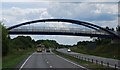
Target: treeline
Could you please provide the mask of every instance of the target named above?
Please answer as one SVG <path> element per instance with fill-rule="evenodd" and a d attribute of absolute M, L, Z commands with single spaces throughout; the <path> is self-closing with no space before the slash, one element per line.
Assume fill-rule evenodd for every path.
<path fill-rule="evenodd" d="M 6 27 L 0 24 L 0 26 L 2 29 L 2 56 L 6 56 L 8 53 L 11 54 L 16 53 L 14 52 L 19 53 L 20 50 L 21 52 L 26 50 L 30 48 L 32 49 L 33 47 L 34 49 L 35 43 L 34 39 L 33 41 L 32 38 L 29 36 L 19 36 L 13 39 L 12 40 L 8 34 L 8 32 L 6 28 Z"/>
<path fill-rule="evenodd" d="M 33 40 L 32 39 L 30 36 L 19 36 L 13 39 L 10 39 L 11 44 L 10 44 L 12 47 L 17 49 L 18 50 L 32 48 L 34 48 L 35 44 L 35 41 Z"/>
<path fill-rule="evenodd" d="M 89 54 L 93 55 L 106 57 L 120 59 L 120 54 L 119 56 L 120 52 L 119 49 L 120 51 L 120 43 L 112 43 L 112 39 L 100 38 L 96 38 L 98 39 L 94 39 L 93 41 L 82 41 L 77 43 L 77 45 L 73 45 L 72 49 L 71 47 L 72 51 L 80 53 Z M 117 32 L 120 33 L 120 26 L 117 26 L 116 29 Z M 112 28 L 106 27 L 106 29 L 114 31 L 114 29 Z"/>
<path fill-rule="evenodd" d="M 78 42 L 76 46 L 75 44 L 72 48 L 71 47 L 72 51 L 80 53 L 93 55 L 98 56 L 106 57 L 111 58 L 120 59 L 120 54 L 119 56 L 120 52 L 119 50 L 120 48 L 120 43 L 111 43 L 111 39 L 96 39 L 93 41 L 86 41 Z"/>
<path fill-rule="evenodd" d="M 81 53 L 88 54 L 96 55 L 106 57 L 116 58 L 120 58 L 120 56 L 117 55 L 120 54 L 120 52 L 117 50 L 120 49 L 119 43 L 117 44 L 113 44 L 111 43 L 111 39 L 104 39 L 98 38 L 93 40 L 95 41 L 81 41 L 76 44 L 77 45 L 70 46 L 72 45 L 68 45 L 58 44 L 56 41 L 52 40 L 39 40 L 35 41 L 29 36 L 19 36 L 13 39 L 12 40 L 8 34 L 8 31 L 6 29 L 3 25 L 0 25 L 0 26 L 2 29 L 2 55 L 4 56 L 8 54 L 9 53 L 14 53 L 14 51 L 19 51 L 26 50 L 30 48 L 32 49 L 32 48 L 34 49 L 37 44 L 41 44 L 45 45 L 46 48 L 71 48 L 72 50 L 73 51 Z M 116 29 L 117 32 L 120 32 L 120 27 L 119 25 Z M 106 29 L 112 30 L 114 29 L 111 29 L 107 27 Z"/>
<path fill-rule="evenodd" d="M 54 49 L 63 48 L 69 48 L 73 46 L 69 45 L 65 45 L 57 43 L 55 40 L 38 40 L 37 39 L 36 44 L 41 44 L 45 45 L 46 48 L 56 48 Z"/>
<path fill-rule="evenodd" d="M 116 30 L 113 28 L 105 27 L 105 29 L 113 31 L 120 32 L 120 27 L 119 24 L 116 28 Z"/>
<path fill-rule="evenodd" d="M 1 24 L 0 25 L 2 36 L 2 54 L 3 56 L 7 55 L 9 47 L 9 41 L 8 32 L 5 27 Z"/>
<path fill-rule="evenodd" d="M 28 49 L 32 49 L 35 50 L 36 45 L 41 44 L 45 45 L 46 48 L 56 48 L 65 47 L 63 45 L 59 45 L 56 41 L 52 40 L 36 40 L 38 41 L 33 40 L 30 36 L 18 36 L 15 38 L 11 39 L 9 35 L 8 36 L 8 32 L 6 28 L 6 27 L 0 24 L 0 26 L 2 29 L 2 56 L 5 56 L 9 54 L 22 53 L 20 52 L 24 51 Z"/>
<path fill-rule="evenodd" d="M 42 44 L 47 48 L 55 48 L 59 47 L 59 45 L 56 41 L 52 40 L 38 40 L 37 39 L 36 44 Z"/>
<path fill-rule="evenodd" d="M 76 48 L 79 52 L 82 52 L 83 50 L 83 53 L 87 53 L 91 51 L 91 52 L 97 48 L 98 48 L 98 46 L 110 45 L 111 43 L 111 39 L 94 39 L 94 41 L 79 41 L 75 46 L 74 44 L 72 48 Z M 79 49 L 78 50 L 78 48 L 79 48 Z M 80 51 L 80 50 L 81 50 L 82 51 Z"/>

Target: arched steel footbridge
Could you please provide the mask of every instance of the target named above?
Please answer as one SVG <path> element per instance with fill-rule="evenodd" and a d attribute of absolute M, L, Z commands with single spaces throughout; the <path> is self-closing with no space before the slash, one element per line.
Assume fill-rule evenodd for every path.
<path fill-rule="evenodd" d="M 30 21 L 23 23 L 18 24 L 7 28 L 9 32 L 10 35 L 24 34 L 37 35 L 67 35 L 82 36 L 94 37 L 107 38 L 120 38 L 120 36 L 117 32 L 109 30 L 106 29 L 97 25 L 87 22 L 80 21 L 76 20 L 68 19 L 41 19 L 43 20 L 38 20 Z M 45 28 L 40 27 L 38 28 L 34 27 L 30 28 L 28 25 L 26 28 L 23 28 L 21 26 L 25 26 L 26 25 L 38 23 L 39 22 L 62 22 L 75 24 L 83 26 L 94 30 L 95 31 L 91 31 L 87 30 L 83 31 L 79 29 L 81 27 L 77 28 L 73 28 L 69 27 L 67 28 L 51 27 L 53 28 L 49 27 Z M 22 28 L 18 28 L 20 27 Z M 40 23 L 39 24 L 40 26 Z"/>

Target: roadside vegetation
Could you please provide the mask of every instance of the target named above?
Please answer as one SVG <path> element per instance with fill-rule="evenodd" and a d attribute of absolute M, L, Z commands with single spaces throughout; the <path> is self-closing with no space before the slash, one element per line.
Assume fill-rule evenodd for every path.
<path fill-rule="evenodd" d="M 0 24 L 0 26 L 2 29 L 2 70 L 5 70 L 11 68 L 16 68 L 19 64 L 19 63 L 29 56 L 31 54 L 36 51 L 36 45 L 39 44 L 44 44 L 46 48 L 56 48 L 60 47 L 58 48 L 62 47 L 60 48 L 64 47 L 63 45 L 59 45 L 56 41 L 52 40 L 41 40 L 35 41 L 29 36 L 18 36 L 12 39 L 10 37 L 8 34 L 8 31 L 4 25 Z"/>
<path fill-rule="evenodd" d="M 84 42 L 80 43 L 82 42 L 78 42 L 78 44 L 73 46 L 72 48 L 71 46 L 71 49 L 72 51 L 84 54 L 86 54 L 98 56 L 110 58 L 116 59 L 120 59 L 120 54 L 119 56 L 120 52 L 119 50 L 120 48 L 120 44 L 112 44 L 108 42 L 109 43 L 100 44 L 96 44 L 96 42 L 91 42 L 91 43 L 87 41 L 86 42 L 85 41 L 83 45 L 82 43 Z M 101 40 L 99 41 L 103 42 L 105 41 Z"/>
<path fill-rule="evenodd" d="M 3 57 L 2 62 L 2 67 L 3 69 L 1 70 L 5 70 L 9 69 L 7 70 L 17 68 L 20 62 L 27 58 L 30 54 L 31 55 L 33 50 L 29 49 L 27 50 L 19 51 L 15 51 L 15 53 L 13 54 L 9 53 L 8 55 Z"/>
<path fill-rule="evenodd" d="M 2 28 L 2 66 L 3 70 L 5 68 L 16 68 L 17 64 L 21 63 L 19 62 L 21 61 L 31 54 L 34 50 L 35 42 L 35 41 L 30 38 L 32 37 L 26 36 L 27 37 L 23 36 L 19 36 L 13 39 L 12 40 L 8 34 L 8 32 L 5 26 L 1 24 L 0 25 Z"/>
<path fill-rule="evenodd" d="M 57 48 L 61 46 L 55 41 L 53 40 L 38 40 L 37 39 L 36 44 L 42 44 L 46 47 L 44 48 Z"/>
<path fill-rule="evenodd" d="M 72 61 L 85 67 L 91 70 L 113 70 L 115 69 L 111 68 L 98 64 L 97 64 L 90 62 L 78 59 L 67 54 L 62 53 L 55 50 L 53 50 L 54 53 L 60 56 Z"/>
<path fill-rule="evenodd" d="M 73 47 L 71 47 L 71 49 L 72 51 L 80 53 L 93 55 L 103 57 L 111 58 L 115 59 L 119 59 L 120 61 L 120 54 L 119 56 L 120 52 L 119 49 L 120 51 L 120 42 L 116 43 L 111 43 L 112 39 L 108 39 L 98 38 L 96 39 L 93 40 L 95 41 L 86 41 L 78 42 L 77 45 L 73 45 Z M 120 26 L 119 26 L 116 28 L 117 32 L 120 32 Z M 107 27 L 106 28 L 110 30 L 114 30 L 115 29 L 111 29 Z"/>
<path fill-rule="evenodd" d="M 0 27 L 2 27 L 2 68 L 15 68 L 21 61 L 27 57 L 32 53 L 34 52 L 36 48 L 34 47 L 38 44 L 42 44 L 45 45 L 46 48 L 51 48 L 55 49 L 60 48 L 71 48 L 72 51 L 80 53 L 93 55 L 98 56 L 106 57 L 109 58 L 120 59 L 120 54 L 119 56 L 120 52 L 119 50 L 120 48 L 120 43 L 114 44 L 111 43 L 111 39 L 102 39 L 98 38 L 93 40 L 95 41 L 85 41 L 79 42 L 75 45 L 71 46 L 73 45 L 66 45 L 58 44 L 56 41 L 52 40 L 39 40 L 35 41 L 29 36 L 18 36 L 15 38 L 11 39 L 5 26 L 1 24 L 0 23 Z M 69 57 L 69 58 L 74 60 L 77 61 L 78 61 L 78 60 L 74 58 L 74 59 L 69 56 L 64 54 L 66 56 L 64 57 Z M 120 27 L 117 27 L 117 31 L 120 32 Z M 82 62 L 84 63 L 83 60 Z M 112 30 L 114 30 L 113 28 Z"/>
<path fill-rule="evenodd" d="M 46 48 L 55 48 L 53 49 L 62 48 L 68 48 L 73 46 L 69 45 L 65 45 L 57 43 L 55 40 L 38 40 L 37 39 L 36 44 L 41 44 L 45 45 Z"/>

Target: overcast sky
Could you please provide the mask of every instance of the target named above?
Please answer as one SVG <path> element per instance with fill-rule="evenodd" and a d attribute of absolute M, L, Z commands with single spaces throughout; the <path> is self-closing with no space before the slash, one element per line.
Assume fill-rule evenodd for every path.
<path fill-rule="evenodd" d="M 90 22 L 94 24 L 99 25 L 103 27 L 105 27 L 107 26 L 115 28 L 118 24 L 118 3 L 116 3 L 120 0 L 91 0 L 93 1 L 87 0 L 53 0 L 19 0 L 2 0 L 2 7 L 0 7 L 0 9 L 2 12 L 0 11 L 0 20 L 3 21 L 5 26 L 7 27 L 21 23 L 27 21 L 39 19 L 44 19 L 49 18 L 47 19 L 54 18 L 59 18 L 74 19 L 82 21 L 85 21 Z M 63 44 L 67 44 L 71 45 L 75 44 L 79 41 L 88 40 L 93 40 L 88 37 L 70 36 L 59 36 L 53 35 L 55 36 L 44 35 L 40 35 L 38 36 L 31 36 L 32 38 L 36 40 L 41 39 L 47 39 L 56 40 L 58 43 Z M 50 26 L 66 26 L 66 24 L 64 23 L 54 25 L 48 24 Z M 16 36 L 11 36 L 14 37 Z"/>

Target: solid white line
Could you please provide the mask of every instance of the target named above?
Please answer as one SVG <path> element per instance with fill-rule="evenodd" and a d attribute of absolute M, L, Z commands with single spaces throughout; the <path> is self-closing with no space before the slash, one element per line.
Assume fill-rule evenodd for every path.
<path fill-rule="evenodd" d="M 75 65 L 84 69 L 87 69 L 88 70 L 88 69 L 82 66 L 75 63 L 64 58 L 58 55 L 55 55 L 60 58 L 61 58 L 66 61 Z"/>
<path fill-rule="evenodd" d="M 23 67 L 27 62 L 34 53 L 30 55 L 25 61 L 22 65 L 19 70 L 21 70 Z"/>

